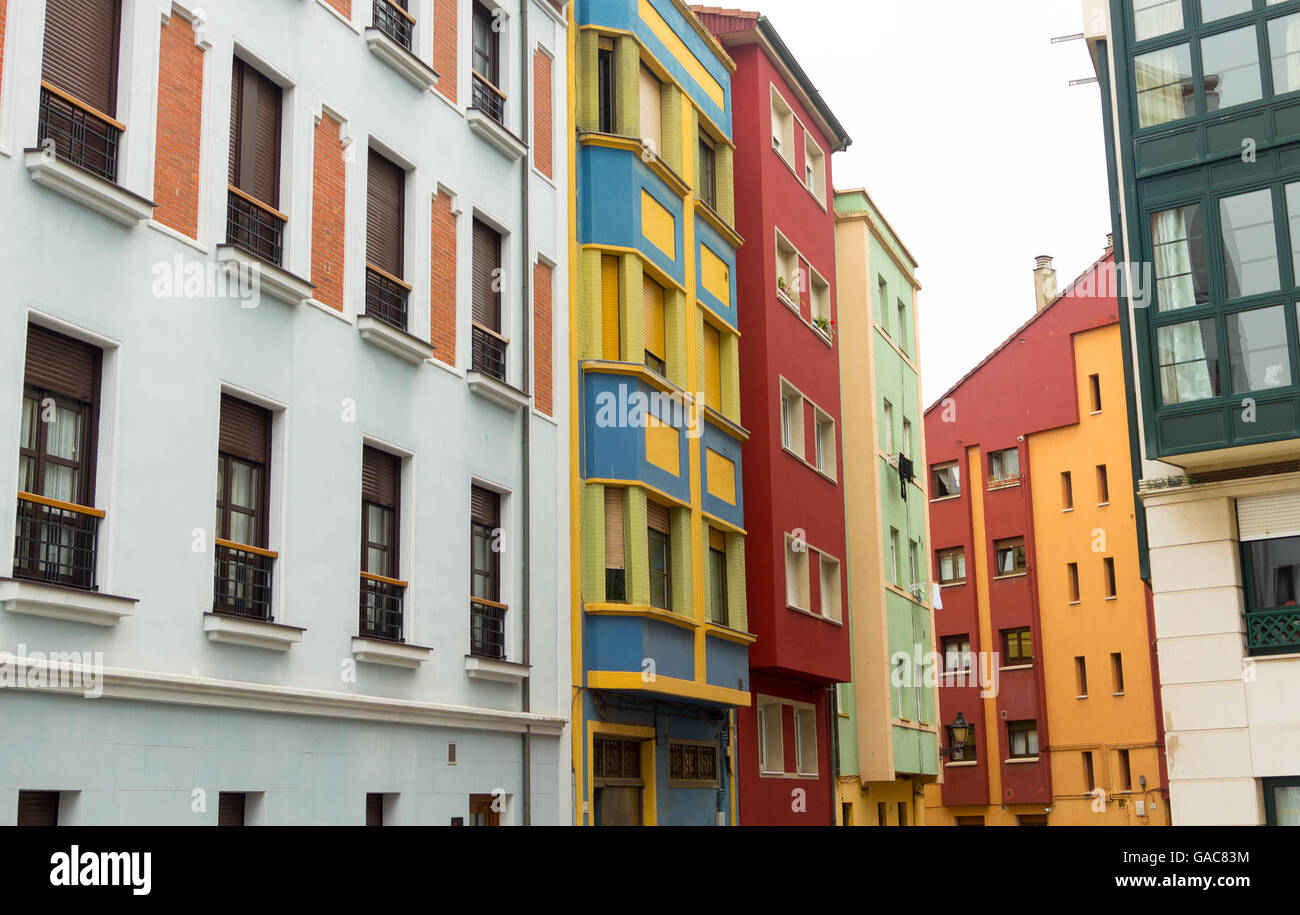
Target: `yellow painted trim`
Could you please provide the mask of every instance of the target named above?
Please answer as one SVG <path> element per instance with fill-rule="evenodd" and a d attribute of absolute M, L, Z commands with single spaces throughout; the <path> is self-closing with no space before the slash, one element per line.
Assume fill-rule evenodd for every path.
<path fill-rule="evenodd" d="M 743 707 L 748 707 L 750 700 L 750 692 L 709 685 L 703 682 L 656 676 L 653 681 L 646 682 L 641 671 L 590 671 L 587 676 L 589 689 L 650 692 Z M 697 633 L 697 639 L 703 642 L 704 632 L 701 628 Z"/>
<path fill-rule="evenodd" d="M 569 400 L 570 504 L 570 668 L 573 690 L 571 706 L 571 771 L 574 781 L 573 824 L 581 824 L 583 800 L 589 793 L 583 754 L 583 729 L 577 725 L 585 719 L 583 697 L 581 587 L 580 510 L 582 488 L 579 460 L 579 397 L 573 396 L 579 389 L 577 311 L 571 308 L 568 326 L 570 396 Z M 566 67 L 568 124 L 577 125 L 577 92 L 576 67 L 572 65 L 577 59 L 576 4 L 568 4 L 567 59 L 571 64 Z M 571 303 L 579 303 L 579 246 L 569 239 L 569 294 Z M 570 190 L 577 187 L 576 155 L 566 155 Z M 577 194 L 568 194 L 569 226 L 577 226 Z"/>
<path fill-rule="evenodd" d="M 642 798 L 642 823 L 647 826 L 657 825 L 657 783 L 655 765 L 655 756 L 657 745 L 656 728 L 609 723 L 594 720 L 587 723 L 586 747 L 587 766 L 594 757 L 594 741 L 597 734 L 615 737 L 634 737 L 642 740 L 642 780 L 644 784 Z M 588 782 L 587 792 L 585 796 L 588 810 L 594 812 L 594 780 Z M 574 728 L 576 743 L 579 738 L 579 729 Z M 579 807 L 579 819 L 574 822 L 581 823 L 581 811 Z M 579 791 L 577 797 L 584 797 Z"/>
<path fill-rule="evenodd" d="M 721 216 L 699 197 L 695 197 L 693 203 L 694 208 L 697 218 L 702 218 L 729 243 L 735 248 L 741 247 L 744 243 L 744 239 L 733 226 L 726 223 Z"/>
<path fill-rule="evenodd" d="M 675 387 L 671 382 L 648 369 L 644 364 L 634 363 L 613 362 L 606 360 L 582 360 L 582 372 L 624 375 L 639 378 L 663 392 L 682 396 L 684 406 L 694 405 L 695 401 L 691 394 Z"/>
<path fill-rule="evenodd" d="M 685 294 L 686 290 L 683 284 L 677 281 L 648 259 L 643 251 L 631 247 L 588 243 L 580 246 L 582 251 L 595 250 L 613 254 L 631 254 L 637 256 L 642 262 L 643 272 L 649 275 L 657 282 L 666 287 L 671 287 Z"/>
<path fill-rule="evenodd" d="M 679 498 L 671 495 L 645 482 L 636 480 L 625 480 L 598 478 L 591 478 L 581 481 L 587 484 L 599 484 L 605 486 L 628 487 L 638 487 L 662 500 L 670 503 L 675 506 L 690 509 L 690 505 Z"/>
<path fill-rule="evenodd" d="M 696 620 L 658 608 L 647 605 L 613 604 L 609 603 L 591 603 L 585 605 L 584 610 L 588 615 L 633 617 L 653 619 L 683 628 L 693 630 L 700 625 Z"/>
<path fill-rule="evenodd" d="M 735 630 L 712 623 L 704 623 L 704 628 L 707 636 L 747 645 L 757 642 L 757 637 L 752 634 Z"/>
<path fill-rule="evenodd" d="M 641 19 L 696 82 L 708 97 L 721 109 L 726 108 L 726 92 L 723 86 L 711 75 L 698 58 L 672 29 L 657 10 L 646 0 L 639 0 L 638 11 Z M 693 13 L 687 13 L 688 22 L 695 18 Z"/>
<path fill-rule="evenodd" d="M 718 411 L 706 407 L 705 418 L 721 431 L 742 442 L 748 441 L 750 437 L 750 431 L 726 417 Z"/>
<path fill-rule="evenodd" d="M 717 528 L 725 530 L 731 533 L 747 536 L 747 531 L 743 528 L 735 525 L 708 512 L 702 510 L 701 515 L 709 524 L 710 528 Z"/>

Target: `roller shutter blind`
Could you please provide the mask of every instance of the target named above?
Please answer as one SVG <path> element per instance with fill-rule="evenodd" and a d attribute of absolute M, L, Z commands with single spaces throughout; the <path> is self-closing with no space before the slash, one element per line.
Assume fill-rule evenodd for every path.
<path fill-rule="evenodd" d="M 98 399 L 102 352 L 98 347 L 57 333 L 32 323 L 28 328 L 25 372 L 24 379 L 27 384 L 72 399 L 94 404 Z"/>
<path fill-rule="evenodd" d="M 709 527 L 709 548 L 725 553 L 726 549 L 725 538 L 725 533 L 719 528 Z"/>
<path fill-rule="evenodd" d="M 368 167 L 367 218 L 367 261 L 399 279 L 403 278 L 403 246 L 405 170 L 372 149 L 369 153 Z"/>
<path fill-rule="evenodd" d="M 245 826 L 245 803 L 246 797 L 244 793 L 226 792 L 219 792 L 218 826 Z"/>
<path fill-rule="evenodd" d="M 501 265 L 501 235 L 481 220 L 474 219 L 472 230 L 472 316 L 474 321 L 494 331 L 500 331 L 500 293 L 494 288 L 495 272 Z"/>
<path fill-rule="evenodd" d="M 236 58 L 233 63 L 230 144 L 229 183 L 245 193 L 274 208 L 279 208 L 279 185 L 282 89 L 242 60 Z"/>
<path fill-rule="evenodd" d="M 53 827 L 58 825 L 59 791 L 20 791 L 18 801 L 17 826 Z"/>
<path fill-rule="evenodd" d="M 42 79 L 105 114 L 115 118 L 115 112 L 120 13 L 120 0 L 47 0 L 42 63 Z"/>
<path fill-rule="evenodd" d="M 271 414 L 267 410 L 230 396 L 223 394 L 221 400 L 219 450 L 245 460 L 266 465 L 270 462 L 270 442 Z"/>
<path fill-rule="evenodd" d="M 397 457 L 366 445 L 363 450 L 362 485 L 362 499 L 371 503 L 393 509 L 398 507 L 400 491 L 400 462 Z"/>
<path fill-rule="evenodd" d="M 478 486 L 473 486 L 471 492 L 471 521 L 493 528 L 499 527 L 500 503 L 500 497 L 498 493 Z"/>
<path fill-rule="evenodd" d="M 605 518 L 605 569 L 624 569 L 626 564 L 624 525 L 624 490 L 620 488 L 607 487 L 604 492 Z"/>
<path fill-rule="evenodd" d="M 607 360 L 619 361 L 620 355 L 619 259 L 615 256 L 603 255 L 601 259 L 602 334 L 602 357 Z"/>
<path fill-rule="evenodd" d="M 645 280 L 643 290 L 643 308 L 645 328 L 645 349 L 666 364 L 666 339 L 664 297 L 664 289 L 653 281 Z"/>
<path fill-rule="evenodd" d="M 670 511 L 667 507 L 655 502 L 649 501 L 647 505 L 647 524 L 649 528 L 665 534 L 669 534 Z"/>
<path fill-rule="evenodd" d="M 1239 540 L 1248 541 L 1300 536 L 1300 493 L 1282 493 L 1238 498 L 1237 505 Z"/>

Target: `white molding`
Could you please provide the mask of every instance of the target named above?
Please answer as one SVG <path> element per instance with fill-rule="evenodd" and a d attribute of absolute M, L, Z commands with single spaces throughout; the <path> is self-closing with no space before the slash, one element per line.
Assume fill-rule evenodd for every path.
<path fill-rule="evenodd" d="M 410 669 L 416 669 L 426 660 L 431 658 L 434 649 L 421 646 L 356 636 L 352 638 L 351 649 L 353 656 L 359 661 Z"/>
<path fill-rule="evenodd" d="M 517 410 L 531 403 L 531 398 L 518 389 L 487 374 L 471 370 L 465 375 L 471 392 L 509 410 Z"/>
<path fill-rule="evenodd" d="M 520 683 L 530 676 L 531 667 L 522 663 L 477 657 L 472 655 L 465 655 L 465 670 L 470 678 L 490 680 L 501 682 Z"/>
<path fill-rule="evenodd" d="M 98 177 L 83 169 L 38 149 L 31 148 L 24 151 L 26 167 L 34 181 L 41 185 L 87 206 L 130 229 L 152 219 L 155 203 L 118 185 Z"/>
<path fill-rule="evenodd" d="M 205 255 L 210 255 L 211 253 L 208 247 L 197 240 L 178 231 L 152 218 L 146 223 L 149 228 L 190 247 Z"/>
<path fill-rule="evenodd" d="M 217 261 L 223 263 L 236 263 L 243 269 L 253 272 L 262 288 L 274 297 L 291 306 L 296 307 L 307 302 L 313 297 L 315 286 L 308 281 L 282 268 L 261 259 L 234 245 L 228 244 L 218 244 L 216 254 Z"/>
<path fill-rule="evenodd" d="M 356 25 L 323 0 L 316 0 L 317 4 L 324 9 L 336 19 L 358 35 L 362 33 L 361 28 Z"/>
<path fill-rule="evenodd" d="M 254 620 L 209 612 L 204 614 L 204 629 L 210 641 L 278 651 L 287 651 L 302 639 L 305 629 L 267 621 Z"/>
<path fill-rule="evenodd" d="M 108 627 L 116 626 L 122 618 L 132 616 L 137 599 L 110 595 L 42 582 L 13 579 L 0 580 L 0 606 L 10 612 Z"/>
<path fill-rule="evenodd" d="M 528 145 L 485 112 L 472 107 L 466 110 L 466 118 L 471 130 L 512 161 L 516 161 L 525 157 L 528 153 Z"/>
<path fill-rule="evenodd" d="M 383 321 L 361 313 L 357 318 L 357 328 L 362 339 L 414 365 L 421 365 L 433 357 L 435 349 L 432 345 L 406 332 L 397 329 Z"/>
<path fill-rule="evenodd" d="M 410 51 L 400 45 L 382 30 L 374 27 L 367 27 L 364 34 L 366 43 L 373 54 L 391 67 L 412 85 L 422 92 L 433 90 L 438 83 L 439 75 Z"/>

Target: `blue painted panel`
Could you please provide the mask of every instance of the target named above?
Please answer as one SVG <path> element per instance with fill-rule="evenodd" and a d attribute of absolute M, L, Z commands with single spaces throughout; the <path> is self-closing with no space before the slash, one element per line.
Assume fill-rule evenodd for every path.
<path fill-rule="evenodd" d="M 700 218 L 696 218 L 694 223 L 697 242 L 696 260 L 697 268 L 697 298 L 713 310 L 733 328 L 738 328 L 736 252 L 707 222 Z M 706 246 L 729 267 L 730 305 L 725 304 L 705 288 L 703 280 L 703 272 L 699 266 L 702 262 L 702 254 L 700 249 Z"/>
<path fill-rule="evenodd" d="M 583 244 L 597 244 L 636 249 L 681 285 L 685 283 L 684 232 L 684 201 L 632 151 L 601 146 L 579 146 L 579 238 Z M 674 216 L 674 248 L 678 255 L 675 261 L 647 240 L 642 233 L 642 206 L 641 193 L 643 189 Z"/>
<path fill-rule="evenodd" d="M 749 690 L 748 646 L 722 639 L 709 637 L 706 641 L 706 657 L 707 669 L 706 680 L 710 685 L 732 689 Z M 738 682 L 744 685 L 738 686 Z"/>
<path fill-rule="evenodd" d="M 583 375 L 583 412 L 581 426 L 583 445 L 583 479 L 611 479 L 643 482 L 685 502 L 690 498 L 689 467 L 689 450 L 682 418 L 670 416 L 663 406 L 661 393 L 640 380 L 629 376 L 588 372 Z M 676 477 L 646 460 L 645 425 L 628 425 L 639 419 L 632 407 L 639 401 L 662 420 L 678 426 L 679 446 L 679 471 Z"/>
<path fill-rule="evenodd" d="M 694 653 L 693 636 L 689 631 L 660 621 L 638 617 L 592 615 L 585 618 L 584 635 L 584 665 L 587 670 L 643 672 L 645 659 L 654 660 L 654 672 L 660 676 L 690 681 L 694 679 Z"/>
<path fill-rule="evenodd" d="M 699 470 L 701 480 L 702 506 L 705 511 L 740 528 L 744 527 L 743 492 L 742 446 L 740 442 L 710 423 L 702 422 L 703 431 Z M 707 450 L 712 450 L 732 460 L 735 465 L 735 490 L 737 502 L 734 506 L 709 494 L 707 475 Z"/>

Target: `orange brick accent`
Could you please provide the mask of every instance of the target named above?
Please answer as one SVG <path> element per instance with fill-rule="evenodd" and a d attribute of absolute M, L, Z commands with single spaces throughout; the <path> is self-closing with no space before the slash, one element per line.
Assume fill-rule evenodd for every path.
<path fill-rule="evenodd" d="M 458 0 L 435 0 L 434 17 L 434 54 L 433 67 L 439 74 L 437 90 L 453 104 L 457 104 L 458 16 Z"/>
<path fill-rule="evenodd" d="M 314 134 L 312 236 L 311 283 L 315 284 L 314 299 L 340 312 L 343 312 L 345 243 L 345 196 L 346 180 L 345 147 L 341 140 L 341 122 L 323 112 Z"/>
<path fill-rule="evenodd" d="M 534 116 L 533 130 L 534 160 L 537 169 L 549 178 L 553 176 L 553 143 L 552 120 L 553 104 L 552 74 L 553 60 L 539 49 L 534 54 L 534 90 L 533 94 Z"/>
<path fill-rule="evenodd" d="M 537 410 L 548 416 L 553 415 L 553 358 L 552 297 L 553 293 L 552 268 L 547 264 L 539 262 L 535 265 L 533 281 L 534 297 L 534 400 Z"/>
<path fill-rule="evenodd" d="M 2 88 L 2 84 L 4 57 L 5 34 L 7 17 L 7 0 L 0 0 L 0 88 Z"/>
<path fill-rule="evenodd" d="M 436 348 L 434 358 L 454 368 L 456 361 L 457 216 L 451 210 L 451 197 L 440 189 L 432 201 L 431 280 L 430 308 L 431 316 L 430 341 Z"/>
<path fill-rule="evenodd" d="M 160 47 L 154 198 L 157 206 L 153 216 L 159 222 L 191 238 L 197 239 L 199 206 L 201 115 L 203 84 L 204 51 L 196 46 L 193 25 L 174 12 L 161 30 Z M 4 37 L 0 29 L 0 45 Z"/>
<path fill-rule="evenodd" d="M 326 3 L 342 16 L 346 19 L 351 20 L 351 0 L 325 0 Z"/>

